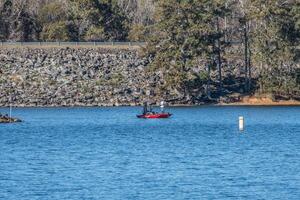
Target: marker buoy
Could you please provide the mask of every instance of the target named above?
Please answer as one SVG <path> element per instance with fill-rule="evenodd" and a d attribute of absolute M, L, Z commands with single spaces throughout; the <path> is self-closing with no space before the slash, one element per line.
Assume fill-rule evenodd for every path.
<path fill-rule="evenodd" d="M 245 117 L 241 116 L 239 118 L 239 129 L 240 131 L 244 131 L 244 118 Z"/>

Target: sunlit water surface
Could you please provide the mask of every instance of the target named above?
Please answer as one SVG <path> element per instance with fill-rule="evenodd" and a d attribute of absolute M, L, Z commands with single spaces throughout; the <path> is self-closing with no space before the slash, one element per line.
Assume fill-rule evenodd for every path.
<path fill-rule="evenodd" d="M 23 124 L 0 124 L 0 199 L 26 200 L 45 199 L 121 199 L 147 199 L 151 200 L 178 199 L 300 199 L 300 107 L 205 107 L 173 108 L 168 110 L 174 114 L 171 119 L 155 120 L 136 119 L 135 115 L 142 109 L 138 107 L 123 107 L 119 108 L 38 108 L 14 109 L 13 114 L 23 119 Z M 238 130 L 238 116 L 244 116 L 246 129 L 242 134 Z M 3 107 L 0 112 L 8 112 Z"/>

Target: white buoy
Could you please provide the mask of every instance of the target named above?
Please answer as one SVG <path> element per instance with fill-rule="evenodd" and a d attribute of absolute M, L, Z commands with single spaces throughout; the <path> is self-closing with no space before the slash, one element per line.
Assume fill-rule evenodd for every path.
<path fill-rule="evenodd" d="M 244 131 L 244 118 L 245 117 L 241 116 L 239 118 L 239 129 L 240 131 Z"/>

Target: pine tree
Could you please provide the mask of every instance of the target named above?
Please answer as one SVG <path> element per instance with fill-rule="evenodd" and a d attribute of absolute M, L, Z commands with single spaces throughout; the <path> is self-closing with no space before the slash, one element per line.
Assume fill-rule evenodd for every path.
<path fill-rule="evenodd" d="M 245 50 L 245 63 L 246 85 L 246 91 L 249 91 L 251 86 L 251 65 L 259 66 L 261 73 L 259 78 L 259 82 L 262 92 L 268 92 L 279 91 L 284 92 L 288 87 L 288 80 L 292 80 L 290 75 L 297 56 L 295 53 L 296 52 L 297 40 L 299 41 L 299 30 L 297 30 L 297 15 L 294 10 L 299 9 L 299 4 L 295 1 L 284 2 L 271 0 L 262 2 L 260 1 L 251 1 L 244 0 L 242 7 L 243 14 L 241 16 L 240 21 L 243 26 L 243 31 Z"/>
<path fill-rule="evenodd" d="M 128 34 L 127 19 L 116 4 L 109 0 L 105 1 L 93 0 L 70 0 L 70 13 L 69 17 L 74 24 L 78 27 L 78 40 L 85 40 L 83 39 L 92 40 L 125 40 Z"/>
<path fill-rule="evenodd" d="M 224 37 L 224 33 L 220 28 L 220 18 L 223 18 L 226 13 L 224 1 L 188 0 L 179 0 L 175 1 L 168 0 L 160 1 L 157 16 L 158 20 L 155 26 L 156 30 L 156 35 L 149 40 L 148 53 L 154 57 L 153 68 L 163 71 L 165 82 L 164 87 L 176 91 L 184 96 L 188 96 L 190 91 L 198 87 L 203 87 L 201 77 L 193 70 L 202 66 L 209 66 L 217 64 L 219 73 L 219 87 L 222 87 L 222 59 L 221 57 L 222 47 L 221 43 Z"/>

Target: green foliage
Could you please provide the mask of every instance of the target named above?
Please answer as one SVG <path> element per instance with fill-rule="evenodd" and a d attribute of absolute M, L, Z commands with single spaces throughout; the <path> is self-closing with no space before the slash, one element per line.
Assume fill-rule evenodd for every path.
<path fill-rule="evenodd" d="M 222 1 L 191 0 L 187 1 L 184 0 L 178 1 L 165 0 L 160 2 L 157 14 L 158 20 L 155 26 L 156 33 L 149 40 L 148 53 L 154 57 L 153 68 L 163 71 L 166 80 L 165 84 L 173 89 L 186 91 L 186 83 L 193 80 L 193 73 L 192 69 L 200 65 L 206 65 L 207 63 L 211 63 L 213 58 L 220 49 L 216 50 L 216 41 L 222 39 L 224 35 L 221 31 L 217 29 L 218 23 L 218 18 L 225 16 L 228 11 L 225 9 Z"/>
<path fill-rule="evenodd" d="M 252 62 L 256 65 L 261 66 L 262 74 L 258 81 L 259 85 L 261 85 L 261 91 L 272 93 L 277 93 L 289 95 L 297 90 L 300 91 L 299 86 L 294 75 L 298 58 L 297 51 L 297 46 L 299 45 L 300 35 L 299 28 L 297 31 L 297 24 L 299 17 L 295 12 L 295 10 L 299 10 L 299 3 L 290 3 L 278 5 L 277 1 L 270 1 L 263 3 L 259 6 L 251 6 L 256 8 L 256 10 L 248 13 L 248 16 L 252 16 L 250 22 L 255 24 L 256 28 L 251 30 L 250 31 L 250 39 L 251 51 L 253 54 Z"/>
<path fill-rule="evenodd" d="M 41 38 L 45 41 L 66 41 L 70 40 L 68 28 L 65 23 L 66 22 L 54 22 L 56 23 L 51 23 L 44 26 L 41 34 Z"/>
<path fill-rule="evenodd" d="M 101 41 L 105 40 L 105 33 L 103 28 L 101 27 L 97 27 L 94 26 L 90 27 L 87 31 L 85 35 L 85 40 L 90 41 L 95 41 L 99 40 Z"/>
<path fill-rule="evenodd" d="M 208 72 L 203 71 L 199 73 L 199 79 L 203 82 L 207 82 L 208 81 L 210 77 L 208 76 L 210 76 Z"/>
<path fill-rule="evenodd" d="M 38 19 L 41 24 L 45 24 L 54 23 L 60 21 L 64 21 L 67 17 L 66 9 L 65 9 L 63 4 L 59 2 L 51 2 L 51 3 L 44 5 L 39 12 L 38 17 Z"/>
<path fill-rule="evenodd" d="M 141 25 L 134 25 L 130 28 L 132 29 L 129 31 L 128 39 L 131 41 L 145 41 L 147 36 L 145 32 L 146 32 L 146 30 L 145 26 Z"/>
<path fill-rule="evenodd" d="M 14 1 L 10 0 L 4 0 L 0 4 L 0 40 L 9 40 L 30 41 L 42 39 L 50 41 L 55 40 L 89 41 L 118 40 L 126 40 L 129 30 L 129 21 L 122 10 L 118 6 L 117 1 L 103 0 L 65 0 L 67 1 L 54 0 L 44 5 L 38 5 L 38 2 L 43 3 L 41 0 L 37 0 L 37 5 L 35 6 L 31 4 L 26 0 L 18 0 Z M 57 30 L 62 27 L 61 31 Z"/>
<path fill-rule="evenodd" d="M 77 26 L 78 30 L 78 40 L 84 40 L 82 39 L 91 40 L 122 40 L 126 39 L 128 31 L 127 23 L 126 18 L 123 13 L 119 10 L 118 6 L 110 1 L 84 0 L 71 0 L 70 3 L 69 19 Z"/>
<path fill-rule="evenodd" d="M 253 61 L 259 62 L 263 62 L 267 65 L 279 65 L 284 62 L 293 60 L 294 58 L 293 52 L 295 47 L 295 41 L 299 40 L 299 35 L 297 38 L 297 34 L 294 29 L 296 25 L 293 19 L 293 14 L 291 14 L 291 5 L 286 5 L 280 6 L 274 1 L 268 2 L 263 6 L 260 7 L 259 10 L 261 14 L 255 18 L 257 24 L 257 28 L 252 32 L 252 40 L 253 52 L 257 59 Z"/>
<path fill-rule="evenodd" d="M 281 96 L 287 96 L 300 95 L 299 73 L 299 69 L 292 70 L 288 70 L 288 68 L 282 67 L 284 68 L 275 67 L 273 68 L 267 72 L 262 73 L 262 74 L 259 79 L 260 87 L 262 93 L 269 93 Z M 272 76 L 269 75 L 271 74 Z"/>

